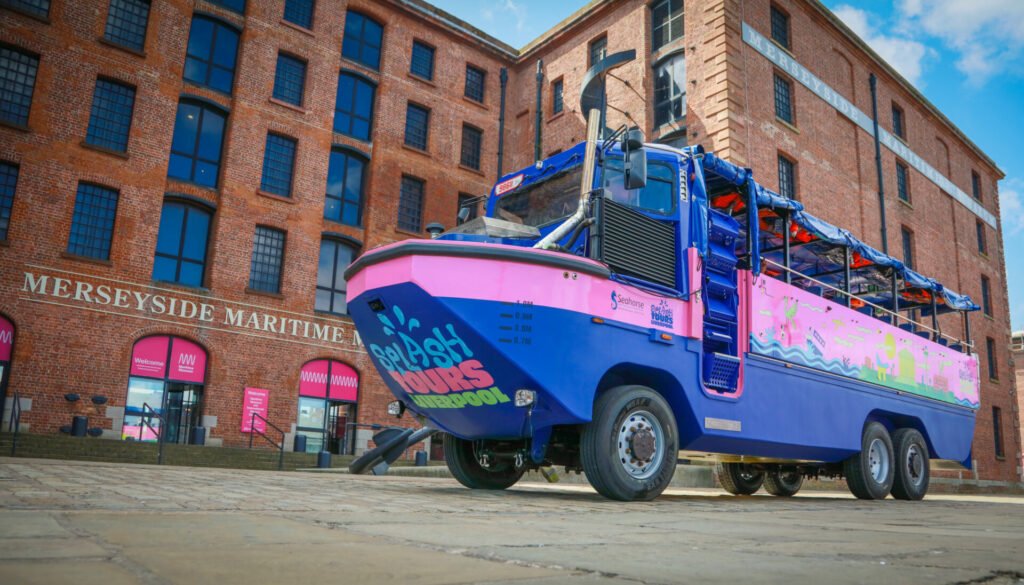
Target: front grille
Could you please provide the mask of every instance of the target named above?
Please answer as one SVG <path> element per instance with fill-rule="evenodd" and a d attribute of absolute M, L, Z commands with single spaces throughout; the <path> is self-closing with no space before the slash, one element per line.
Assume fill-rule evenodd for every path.
<path fill-rule="evenodd" d="M 600 199 L 600 259 L 610 266 L 614 272 L 643 279 L 670 288 L 676 288 L 676 231 L 673 223 L 654 220 L 627 206 L 608 199 Z"/>

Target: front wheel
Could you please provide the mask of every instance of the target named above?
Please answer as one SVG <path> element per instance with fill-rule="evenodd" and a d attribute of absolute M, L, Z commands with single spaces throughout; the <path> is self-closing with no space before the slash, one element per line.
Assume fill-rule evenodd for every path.
<path fill-rule="evenodd" d="M 582 465 L 588 480 L 597 492 L 608 498 L 623 501 L 651 500 L 661 494 L 671 481 L 675 470 L 678 453 L 678 436 L 675 418 L 670 407 L 663 397 L 647 387 L 631 385 L 614 387 L 602 393 L 595 403 L 593 420 L 584 426 L 580 441 L 580 450 Z"/>
<path fill-rule="evenodd" d="M 893 445 L 888 432 L 882 424 L 872 421 L 863 429 L 861 451 L 844 461 L 844 473 L 850 490 L 858 499 L 884 499 L 889 493 L 893 486 L 895 471 Z"/>
<path fill-rule="evenodd" d="M 511 462 L 496 461 L 485 468 L 480 462 L 473 441 L 464 440 L 445 433 L 443 445 L 446 462 L 454 478 L 466 487 L 473 489 L 501 490 L 512 486 L 520 479 L 526 468 L 517 469 Z"/>
<path fill-rule="evenodd" d="M 801 489 L 804 478 L 798 471 L 769 471 L 765 476 L 764 481 L 764 486 L 767 492 L 774 496 L 783 497 L 792 497 Z"/>
<path fill-rule="evenodd" d="M 718 467 L 718 477 L 723 489 L 734 495 L 752 495 L 760 489 L 765 480 L 765 473 L 748 464 L 740 463 L 721 463 Z"/>
<path fill-rule="evenodd" d="M 912 428 L 904 428 L 896 431 L 892 437 L 896 463 L 896 469 L 892 492 L 893 498 L 907 500 L 921 500 L 925 495 L 928 489 L 930 478 L 930 466 L 929 453 L 923 437 L 920 432 Z"/>

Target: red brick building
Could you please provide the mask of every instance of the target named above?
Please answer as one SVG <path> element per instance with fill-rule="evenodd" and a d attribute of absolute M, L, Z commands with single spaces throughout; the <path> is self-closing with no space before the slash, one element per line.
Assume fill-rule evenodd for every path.
<path fill-rule="evenodd" d="M 452 227 L 461 198 L 486 194 L 500 171 L 509 172 L 582 140 L 579 86 L 590 64 L 604 55 L 631 49 L 638 55 L 608 82 L 608 99 L 654 141 L 702 145 L 733 162 L 752 167 L 762 183 L 802 200 L 814 213 L 882 247 L 868 76 L 876 74 L 888 248 L 896 256 L 908 254 L 917 269 L 985 302 L 986 314 L 971 321 L 985 376 L 974 451 L 979 478 L 1016 481 L 1020 436 L 1004 434 L 1002 451 L 996 449 L 995 417 L 1016 402 L 1006 346 L 1009 322 L 997 195 L 998 167 L 918 92 L 815 0 L 594 1 L 519 51 L 420 0 L 90 0 L 1 0 L 0 81 L 8 91 L 0 108 L 0 313 L 13 328 L 11 357 L 1 363 L 8 395 L 18 391 L 32 432 L 55 432 L 76 413 L 90 413 L 89 424 L 113 439 L 140 432 L 138 410 L 155 401 L 174 414 L 181 442 L 200 426 L 207 445 L 244 443 L 254 409 L 291 435 L 306 434 L 314 447 L 327 429 L 333 448 L 362 446 L 369 431 L 345 424 L 385 422 L 386 392 L 344 312 L 344 282 L 335 278 L 354 253 L 400 239 L 423 236 L 430 222 Z M 610 125 L 628 119 L 610 108 Z"/>

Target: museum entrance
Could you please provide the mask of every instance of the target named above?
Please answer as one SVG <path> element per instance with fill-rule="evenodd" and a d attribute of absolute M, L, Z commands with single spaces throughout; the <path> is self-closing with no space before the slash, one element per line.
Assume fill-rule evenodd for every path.
<path fill-rule="evenodd" d="M 161 434 L 164 442 L 185 444 L 192 443 L 192 430 L 201 424 L 201 407 L 205 376 L 206 352 L 198 345 L 185 339 L 168 336 L 154 336 L 141 339 L 133 346 L 132 359 L 121 439 L 152 442 Z"/>
<path fill-rule="evenodd" d="M 305 451 L 313 453 L 325 450 L 337 454 L 351 454 L 354 449 L 355 427 L 359 379 L 358 374 L 351 366 L 335 360 L 320 359 L 308 362 L 301 368 L 296 433 L 305 436 Z"/>

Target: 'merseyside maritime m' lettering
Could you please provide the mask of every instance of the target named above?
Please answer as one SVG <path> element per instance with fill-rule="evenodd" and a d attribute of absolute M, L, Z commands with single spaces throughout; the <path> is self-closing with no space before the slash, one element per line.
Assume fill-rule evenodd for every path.
<path fill-rule="evenodd" d="M 138 312 L 150 316 L 170 317 L 300 338 L 329 343 L 362 346 L 357 332 L 341 327 L 241 308 L 221 307 L 215 304 L 178 298 L 170 295 L 145 292 L 104 284 L 95 285 L 87 282 L 25 271 L 22 291 L 34 295 L 45 296 L 99 306 Z"/>

